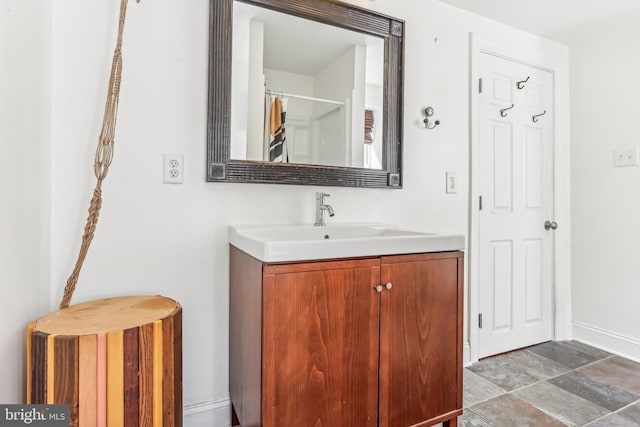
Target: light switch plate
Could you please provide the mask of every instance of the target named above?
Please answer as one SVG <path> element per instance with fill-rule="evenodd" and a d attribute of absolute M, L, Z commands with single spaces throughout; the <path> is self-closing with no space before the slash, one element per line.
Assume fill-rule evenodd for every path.
<path fill-rule="evenodd" d="M 449 194 L 456 194 L 457 192 L 457 173 L 453 171 L 447 171 L 446 174 L 446 193 Z"/>

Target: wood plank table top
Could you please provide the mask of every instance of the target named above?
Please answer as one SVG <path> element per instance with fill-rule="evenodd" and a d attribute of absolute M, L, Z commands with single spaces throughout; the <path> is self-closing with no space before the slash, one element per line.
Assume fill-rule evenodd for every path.
<path fill-rule="evenodd" d="M 73 305 L 46 315 L 37 320 L 34 326 L 34 330 L 53 335 L 75 335 L 79 336 L 91 334 L 98 334 L 138 327 L 154 321 L 166 318 L 181 307 L 175 300 L 160 296 L 123 296 L 90 301 Z"/>

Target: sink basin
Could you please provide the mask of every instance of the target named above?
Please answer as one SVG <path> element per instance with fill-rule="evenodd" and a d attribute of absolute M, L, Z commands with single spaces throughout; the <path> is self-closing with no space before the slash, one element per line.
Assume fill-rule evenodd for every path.
<path fill-rule="evenodd" d="M 397 226 L 378 224 L 332 224 L 324 227 L 318 227 L 310 225 L 256 225 L 232 226 L 230 229 L 229 242 L 239 249 L 264 262 L 279 262 L 339 258 L 448 251 L 464 249 L 464 236 L 460 234 L 436 234 L 405 230 Z"/>

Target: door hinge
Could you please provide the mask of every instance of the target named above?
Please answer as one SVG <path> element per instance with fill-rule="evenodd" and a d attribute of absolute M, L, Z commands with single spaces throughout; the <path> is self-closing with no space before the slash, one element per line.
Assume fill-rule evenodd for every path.
<path fill-rule="evenodd" d="M 479 313 L 478 316 L 478 327 L 481 328 L 483 327 L 483 317 L 482 313 Z"/>
<path fill-rule="evenodd" d="M 479 93 L 483 93 L 483 78 L 479 78 Z"/>
<path fill-rule="evenodd" d="M 479 210 L 483 210 L 483 197 L 481 194 L 479 197 Z"/>

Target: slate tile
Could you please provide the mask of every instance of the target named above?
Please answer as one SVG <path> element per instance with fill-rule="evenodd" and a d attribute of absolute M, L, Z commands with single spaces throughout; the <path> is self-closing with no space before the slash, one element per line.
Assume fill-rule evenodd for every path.
<path fill-rule="evenodd" d="M 526 373 L 540 379 L 547 379 L 570 371 L 570 368 L 557 362 L 529 351 L 521 350 L 504 355 L 505 359 L 511 364 L 520 368 Z"/>
<path fill-rule="evenodd" d="M 462 416 L 458 417 L 458 425 L 461 427 L 496 427 L 496 425 L 489 420 L 475 412 L 469 409 L 465 409 Z"/>
<path fill-rule="evenodd" d="M 640 396 L 640 364 L 628 360 L 618 356 L 613 356 L 578 369 L 579 372 L 597 381 L 610 384 L 616 387 L 636 395 Z"/>
<path fill-rule="evenodd" d="M 603 359 L 612 355 L 612 354 L 608 352 L 578 341 L 574 340 L 564 341 L 564 344 L 581 352 L 596 358 L 596 360 Z"/>
<path fill-rule="evenodd" d="M 598 360 L 598 358 L 571 347 L 564 342 L 555 342 L 551 341 L 528 348 L 527 350 L 562 364 L 570 368 L 575 369 Z"/>
<path fill-rule="evenodd" d="M 483 417 L 491 421 L 495 427 L 557 427 L 566 426 L 561 422 L 553 418 L 526 402 L 510 394 L 505 394 L 500 396 L 473 406 L 471 409 Z"/>
<path fill-rule="evenodd" d="M 630 421 L 631 422 L 635 423 L 634 425 L 640 426 L 640 403 L 635 404 L 621 410 L 616 414 Z"/>
<path fill-rule="evenodd" d="M 573 371 L 555 378 L 550 379 L 549 382 L 569 392 L 579 396 L 608 410 L 615 411 L 639 399 L 639 396 L 628 392 L 605 382 L 598 381 L 578 371 Z"/>
<path fill-rule="evenodd" d="M 512 394 L 524 400 L 548 414 L 570 426 L 582 426 L 601 417 L 611 412 L 591 402 L 554 385 L 545 381 L 533 385 L 516 391 Z"/>
<path fill-rule="evenodd" d="M 640 364 L 577 341 L 545 343 L 525 349 L 483 360 L 464 370 L 464 413 L 459 419 L 459 426 L 474 427 L 580 426 L 597 427 L 640 427 Z"/>
<path fill-rule="evenodd" d="M 474 373 L 488 380 L 507 391 L 511 391 L 518 388 L 532 384 L 538 381 L 538 378 L 528 374 L 522 369 L 511 364 L 506 357 L 504 355 L 482 360 L 467 368 Z"/>
<path fill-rule="evenodd" d="M 488 380 L 476 374 L 468 369 L 463 369 L 463 406 L 467 407 L 479 402 L 484 401 L 505 393 L 505 390 L 504 390 Z"/>
<path fill-rule="evenodd" d="M 640 363 L 635 362 L 631 360 L 624 358 L 620 356 L 613 356 L 612 358 L 612 362 L 621 366 L 627 369 L 631 372 L 634 372 L 640 374 Z"/>
<path fill-rule="evenodd" d="M 588 427 L 638 427 L 639 424 L 635 422 L 627 420 L 627 419 L 615 413 L 616 414 L 609 415 L 596 421 L 592 423 L 588 424 Z"/>

